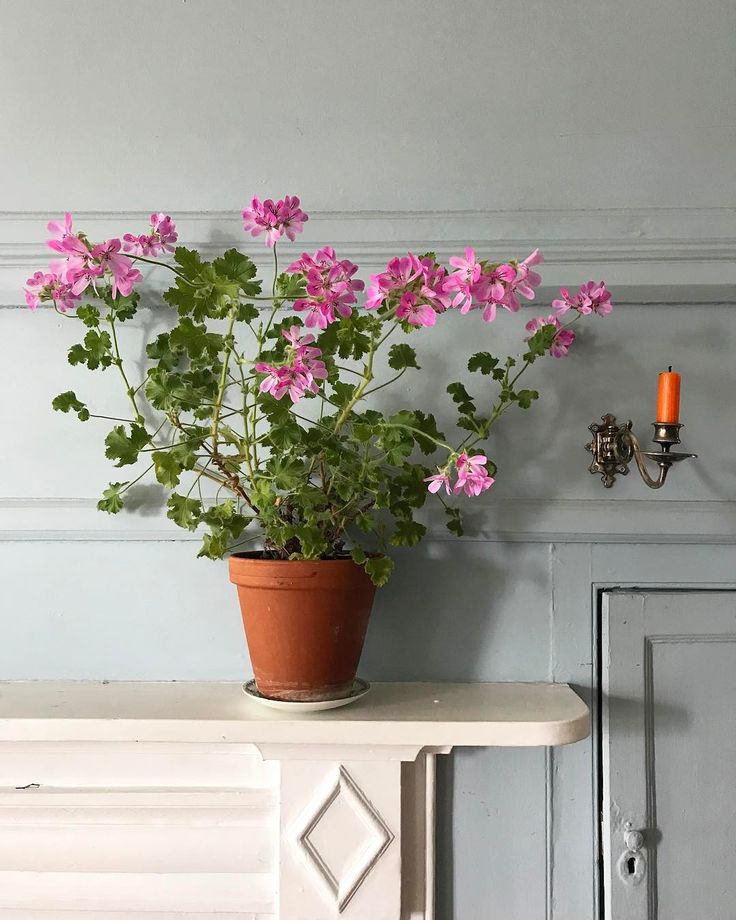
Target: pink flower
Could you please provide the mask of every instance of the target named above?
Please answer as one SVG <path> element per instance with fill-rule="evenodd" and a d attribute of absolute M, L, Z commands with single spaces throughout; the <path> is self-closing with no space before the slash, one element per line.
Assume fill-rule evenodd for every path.
<path fill-rule="evenodd" d="M 448 494 L 459 494 L 463 492 L 470 496 L 476 496 L 487 490 L 495 481 L 488 473 L 486 466 L 488 459 L 483 455 L 468 456 L 464 451 L 455 460 L 456 481 L 453 486 L 450 480 L 449 468 L 439 469 L 437 473 L 423 479 L 429 484 L 427 488 L 430 493 L 438 493 L 443 486 Z"/>
<path fill-rule="evenodd" d="M 161 212 L 151 214 L 151 227 L 149 233 L 139 235 L 125 234 L 123 238 L 124 242 L 124 251 L 140 256 L 157 256 L 164 252 L 173 252 L 175 248 L 173 244 L 178 240 L 178 234 L 174 223 L 171 217 Z"/>
<path fill-rule="evenodd" d="M 308 219 L 308 215 L 301 210 L 299 197 L 294 196 L 286 196 L 275 203 L 271 198 L 262 202 L 256 197 L 252 198 L 251 207 L 243 209 L 244 230 L 251 233 L 253 238 L 265 232 L 267 245 L 272 248 L 279 239 L 285 234 L 289 240 L 294 241 L 297 233 L 303 231 L 303 225 Z"/>
<path fill-rule="evenodd" d="M 467 313 L 473 306 L 473 288 L 480 279 L 482 271 L 482 264 L 476 260 L 474 250 L 466 247 L 465 254 L 465 259 L 458 257 L 450 257 L 449 262 L 456 270 L 448 275 L 444 285 L 445 292 L 454 294 L 450 306 L 460 309 L 463 314 Z"/>
<path fill-rule="evenodd" d="M 429 258 L 421 259 L 423 270 L 423 279 L 420 292 L 422 297 L 427 300 L 437 313 L 444 313 L 452 304 L 451 294 L 446 289 L 447 273 L 446 269 Z"/>
<path fill-rule="evenodd" d="M 574 342 L 576 338 L 575 332 L 567 328 L 562 328 L 559 319 L 552 314 L 547 317 L 538 317 L 531 320 L 526 324 L 525 328 L 531 334 L 524 340 L 528 342 L 532 335 L 546 326 L 553 326 L 558 330 L 551 343 L 549 349 L 549 353 L 554 357 L 558 358 L 567 356 L 570 347 Z"/>
<path fill-rule="evenodd" d="M 488 461 L 486 456 L 482 455 L 469 456 L 463 452 L 457 459 L 455 463 L 458 477 L 453 487 L 453 491 L 456 495 L 462 492 L 470 496 L 477 496 L 489 488 L 495 482 L 494 478 L 489 476 L 485 466 Z"/>
<path fill-rule="evenodd" d="M 80 298 L 73 290 L 72 284 L 66 279 L 65 270 L 65 262 L 58 261 L 50 263 L 49 272 L 45 273 L 38 271 L 26 281 L 25 295 L 26 303 L 31 310 L 35 310 L 41 302 L 53 302 L 56 308 L 63 312 L 76 306 Z"/>
<path fill-rule="evenodd" d="M 539 249 L 535 249 L 531 254 L 518 265 L 517 274 L 514 284 L 514 289 L 527 299 L 532 301 L 535 297 L 535 288 L 541 284 L 541 276 L 536 272 L 532 270 L 532 266 L 542 264 L 544 260 L 543 256 Z"/>
<path fill-rule="evenodd" d="M 463 260 L 453 256 L 449 261 L 454 264 L 467 262 L 468 266 L 450 274 L 445 283 L 445 291 L 456 293 L 450 304 L 464 315 L 473 309 L 483 309 L 483 319 L 489 322 L 495 319 L 497 307 L 501 306 L 512 311 L 518 310 L 518 302 L 512 298 L 512 285 L 518 273 L 511 265 L 503 263 L 493 268 L 484 268 L 483 263 L 475 263 L 480 272 L 474 268 L 470 259 Z M 466 256 L 471 253 L 474 257 L 473 250 L 466 250 Z"/>
<path fill-rule="evenodd" d="M 480 262 L 476 260 L 475 253 L 472 248 L 465 248 L 465 258 L 453 256 L 449 258 L 449 264 L 457 270 L 450 276 L 456 283 L 462 283 L 471 285 L 479 280 L 482 270 L 482 266 Z"/>
<path fill-rule="evenodd" d="M 430 305 L 419 300 L 416 294 L 412 292 L 407 292 L 402 295 L 396 311 L 396 317 L 405 321 L 412 325 L 429 327 L 435 325 L 437 316 L 436 312 Z"/>
<path fill-rule="evenodd" d="M 414 253 L 409 253 L 405 256 L 392 258 L 389 262 L 384 272 L 371 276 L 371 283 L 368 288 L 365 308 L 370 310 L 381 307 L 388 296 L 393 292 L 404 292 L 418 279 L 424 276 L 425 267 Z"/>
<path fill-rule="evenodd" d="M 321 272 L 326 270 L 333 266 L 337 261 L 335 251 L 332 247 L 323 247 L 315 252 L 314 255 L 310 255 L 304 251 L 299 259 L 290 264 L 285 271 L 291 274 L 302 274 L 306 276 L 309 269 L 316 269 Z"/>
<path fill-rule="evenodd" d="M 95 246 L 92 251 L 92 256 L 102 273 L 109 271 L 112 277 L 111 285 L 113 298 L 119 291 L 122 296 L 130 296 L 134 284 L 142 279 L 141 273 L 133 267 L 131 260 L 127 256 L 120 254 L 121 244 L 120 239 L 111 239 Z M 89 276 L 85 283 L 89 283 Z M 80 280 L 84 280 L 83 276 Z"/>
<path fill-rule="evenodd" d="M 429 483 L 427 488 L 430 493 L 435 494 L 444 486 L 447 495 L 452 494 L 451 489 L 449 475 L 445 472 L 439 472 L 424 479 L 424 481 Z"/>
<path fill-rule="evenodd" d="M 306 312 L 305 324 L 309 328 L 318 328 L 322 330 L 326 329 L 328 325 L 336 321 L 335 308 L 334 304 L 322 301 L 306 299 L 300 299 L 294 302 L 294 308 L 295 312 L 300 313 Z M 352 311 L 348 308 L 347 315 L 350 315 Z"/>
<path fill-rule="evenodd" d="M 293 325 L 287 330 L 282 330 L 282 335 L 295 350 L 303 349 L 315 342 L 315 337 L 310 334 L 303 335 L 303 328 L 297 325 Z M 320 353 L 322 352 L 318 349 L 311 349 Z"/>
<path fill-rule="evenodd" d="M 603 282 L 597 283 L 590 281 L 583 284 L 575 295 L 571 295 L 568 289 L 560 288 L 561 297 L 552 301 L 552 306 L 559 314 L 563 314 L 573 309 L 584 315 L 596 313 L 602 316 L 606 315 L 612 311 L 613 305 L 611 301 L 612 295 Z"/>
<path fill-rule="evenodd" d="M 51 239 L 47 240 L 47 246 L 56 252 L 66 254 L 69 250 L 66 248 L 72 240 L 77 241 L 78 237 L 72 233 L 72 215 L 67 211 L 63 223 L 59 221 L 52 221 L 48 223 L 47 228 L 52 235 Z"/>
<path fill-rule="evenodd" d="M 288 393 L 293 403 L 297 402 L 309 392 L 315 395 L 319 390 L 318 381 L 328 377 L 326 366 L 321 359 L 321 350 L 311 344 L 316 340 L 311 334 L 302 335 L 302 328 L 295 325 L 286 330 L 282 330 L 282 334 L 289 344 L 289 362 L 281 366 L 276 366 L 263 362 L 258 362 L 254 365 L 255 371 L 266 375 L 259 387 L 261 392 L 269 393 L 278 400 Z"/>
<path fill-rule="evenodd" d="M 316 327 L 324 329 L 339 317 L 349 317 L 352 313 L 352 307 L 357 301 L 356 294 L 364 289 L 364 282 L 354 277 L 359 267 L 348 260 L 337 260 L 334 249 L 330 247 L 324 247 L 311 256 L 305 253 L 285 270 L 291 274 L 301 274 L 304 278 L 308 297 L 295 300 L 294 307 L 295 312 L 307 312 L 306 325 L 311 328 Z"/>

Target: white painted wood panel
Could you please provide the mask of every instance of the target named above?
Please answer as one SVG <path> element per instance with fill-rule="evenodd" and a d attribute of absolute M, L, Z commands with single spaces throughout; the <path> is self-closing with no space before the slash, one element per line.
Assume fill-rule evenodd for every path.
<path fill-rule="evenodd" d="M 427 683 L 377 682 L 365 698 L 348 707 L 298 716 L 258 705 L 245 696 L 241 684 L 232 682 L 125 682 L 0 682 L 0 740 L 33 741 L 90 741 L 123 742 L 134 737 L 137 742 L 248 743 L 275 750 L 290 748 L 298 759 L 305 759 L 299 751 L 313 746 L 414 749 L 413 759 L 422 747 L 475 746 L 539 746 L 571 743 L 587 736 L 590 728 L 588 708 L 567 685 L 547 683 Z"/>
<path fill-rule="evenodd" d="M 570 689 L 560 684 L 376 684 L 370 697 L 347 710 L 313 714 L 300 718 L 252 705 L 238 684 L 6 682 L 0 684 L 0 781 L 0 878 L 0 917 L 39 918 L 62 910 L 79 920 L 110 909 L 112 916 L 169 915 L 186 918 L 204 913 L 251 917 L 270 915 L 287 920 L 434 920 L 435 844 L 435 752 L 449 752 L 453 744 L 535 745 L 572 742 L 588 733 L 588 709 Z"/>
<path fill-rule="evenodd" d="M 731 819 L 736 810 L 733 776 L 736 765 L 736 721 L 732 704 L 736 693 L 736 592 L 610 592 L 605 595 L 603 617 L 603 800 L 606 920 L 688 920 L 692 917 L 732 917 L 736 894 L 733 881 L 736 856 Z M 632 832 L 641 831 L 640 841 Z"/>

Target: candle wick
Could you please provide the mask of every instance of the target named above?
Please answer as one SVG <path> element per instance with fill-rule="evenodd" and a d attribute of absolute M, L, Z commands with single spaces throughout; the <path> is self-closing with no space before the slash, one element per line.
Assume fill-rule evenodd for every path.
<path fill-rule="evenodd" d="M 670 373 L 671 371 L 672 373 L 672 366 L 670 365 L 668 369 Z"/>

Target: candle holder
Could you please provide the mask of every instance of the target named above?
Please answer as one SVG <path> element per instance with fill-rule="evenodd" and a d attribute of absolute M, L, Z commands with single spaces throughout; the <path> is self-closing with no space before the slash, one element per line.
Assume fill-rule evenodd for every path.
<path fill-rule="evenodd" d="M 628 475 L 630 462 L 634 460 L 641 476 L 648 487 L 655 489 L 663 487 L 672 464 L 683 460 L 697 458 L 696 454 L 671 451 L 672 446 L 680 443 L 679 431 L 683 426 L 679 423 L 653 422 L 654 433 L 652 439 L 659 446 L 659 450 L 643 450 L 638 439 L 632 430 L 632 421 L 618 425 L 615 415 L 605 414 L 600 423 L 593 423 L 588 427 L 594 436 L 585 448 L 594 456 L 588 468 L 592 474 L 599 473 L 605 488 L 612 488 L 616 475 Z M 658 466 L 658 475 L 654 479 L 646 467 L 647 461 L 652 461 Z"/>

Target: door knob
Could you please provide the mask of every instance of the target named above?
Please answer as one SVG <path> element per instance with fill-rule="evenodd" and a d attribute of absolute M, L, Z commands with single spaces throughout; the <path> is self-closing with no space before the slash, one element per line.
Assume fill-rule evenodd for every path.
<path fill-rule="evenodd" d="M 639 852 L 644 845 L 644 835 L 641 830 L 631 829 L 626 829 L 624 836 L 624 842 L 627 849 L 633 852 Z"/>

